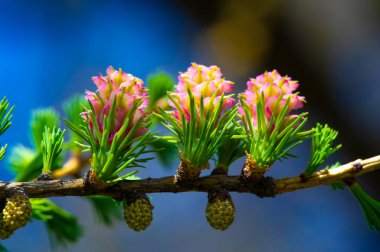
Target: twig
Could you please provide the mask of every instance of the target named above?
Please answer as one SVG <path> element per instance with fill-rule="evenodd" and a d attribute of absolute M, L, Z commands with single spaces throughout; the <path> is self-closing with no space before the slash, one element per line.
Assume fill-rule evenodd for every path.
<path fill-rule="evenodd" d="M 103 195 L 118 198 L 123 197 L 127 191 L 139 191 L 147 193 L 174 193 L 195 191 L 198 192 L 207 192 L 217 189 L 224 189 L 231 192 L 250 193 L 256 194 L 260 197 L 273 197 L 279 194 L 314 187 L 320 185 L 341 182 L 343 179 L 358 176 L 380 169 L 380 156 L 376 156 L 371 158 L 363 160 L 359 160 L 328 170 L 324 170 L 314 173 L 304 182 L 299 176 L 279 179 L 267 179 L 266 183 L 256 184 L 240 182 L 239 176 L 214 175 L 198 178 L 194 183 L 187 187 L 182 187 L 174 183 L 174 177 L 150 178 L 134 181 L 123 181 L 113 184 L 101 185 L 94 183 L 87 183 L 85 178 L 70 180 L 57 180 L 45 181 L 23 182 L 14 182 L 8 183 L 4 182 L 0 182 L 0 197 L 6 197 L 11 190 L 16 187 L 20 187 L 32 198 L 38 198 L 62 196 L 78 196 Z"/>

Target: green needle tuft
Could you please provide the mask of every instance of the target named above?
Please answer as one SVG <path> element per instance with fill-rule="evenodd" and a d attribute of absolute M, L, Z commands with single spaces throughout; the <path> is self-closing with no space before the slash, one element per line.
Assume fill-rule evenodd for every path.
<path fill-rule="evenodd" d="M 47 127 L 46 126 L 43 135 L 41 147 L 43 159 L 43 167 L 42 172 L 45 173 L 50 173 L 54 163 L 59 155 L 61 153 L 64 140 L 63 135 L 64 137 L 65 130 L 57 129 L 55 128 L 51 129 Z"/>
<path fill-rule="evenodd" d="M 377 232 L 380 232 L 380 202 L 368 195 L 362 187 L 356 182 L 352 183 L 354 184 L 349 185 L 349 188 L 351 192 L 356 199 L 359 203 L 361 207 L 367 223 L 369 228 L 369 229 L 373 230 Z"/>
<path fill-rule="evenodd" d="M 309 176 L 314 172 L 334 153 L 343 146 L 340 144 L 336 146 L 332 145 L 338 136 L 338 131 L 331 129 L 326 123 L 323 127 L 321 123 L 317 123 L 312 139 L 312 148 L 308 164 L 306 168 L 303 173 L 304 175 Z"/>
<path fill-rule="evenodd" d="M 10 105 L 5 96 L 0 102 L 0 137 L 11 125 L 12 114 L 14 107 L 13 105 L 10 109 L 9 107 Z M 1 147 L 1 143 L 0 145 L 0 160 L 2 160 L 4 158 L 7 146 L 8 145 Z"/>

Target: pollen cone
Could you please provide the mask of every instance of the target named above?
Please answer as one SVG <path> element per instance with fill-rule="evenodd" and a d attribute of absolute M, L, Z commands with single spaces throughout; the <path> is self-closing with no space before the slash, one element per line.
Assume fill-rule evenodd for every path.
<path fill-rule="evenodd" d="M 153 219 L 153 206 L 148 198 L 145 193 L 134 193 L 127 196 L 124 200 L 124 217 L 128 227 L 137 232 L 144 230 L 149 227 Z"/>
<path fill-rule="evenodd" d="M 28 223 L 32 210 L 30 202 L 28 196 L 24 192 L 24 191 L 20 189 L 16 189 L 9 198 L 6 199 L 4 207 L 0 215 L 0 238 L 5 239 L 12 235 L 15 230 L 24 226 Z"/>
<path fill-rule="evenodd" d="M 215 191 L 213 192 L 209 192 L 208 197 L 208 203 L 206 209 L 206 218 L 211 227 L 215 229 L 221 230 L 225 230 L 233 223 L 235 216 L 235 209 L 230 194 L 226 191 Z"/>

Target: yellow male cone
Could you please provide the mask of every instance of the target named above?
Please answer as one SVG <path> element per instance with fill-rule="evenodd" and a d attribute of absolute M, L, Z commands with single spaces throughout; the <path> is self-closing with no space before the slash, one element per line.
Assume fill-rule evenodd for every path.
<path fill-rule="evenodd" d="M 123 203 L 124 207 L 124 218 L 129 228 L 133 230 L 138 232 L 144 230 L 149 227 L 153 219 L 153 206 L 148 198 L 145 193 L 134 193 L 129 195 L 125 198 Z"/>
<path fill-rule="evenodd" d="M 6 239 L 12 235 L 15 230 L 24 226 L 28 223 L 32 210 L 31 205 L 27 196 L 22 189 L 15 189 L 12 193 L 10 197 L 6 199 L 4 207 L 0 215 L 0 239 Z"/>
<path fill-rule="evenodd" d="M 211 227 L 215 229 L 221 230 L 225 230 L 233 223 L 235 216 L 235 209 L 230 194 L 226 191 L 212 191 L 214 192 L 209 192 L 208 197 L 208 203 L 206 209 L 206 218 Z"/>

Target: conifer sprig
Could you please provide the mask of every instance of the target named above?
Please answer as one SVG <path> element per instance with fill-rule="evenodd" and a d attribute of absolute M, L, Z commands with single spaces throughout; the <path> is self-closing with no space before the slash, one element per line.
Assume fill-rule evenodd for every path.
<path fill-rule="evenodd" d="M 0 160 L 2 160 L 4 158 L 6 149 L 7 147 L 7 145 L 6 145 L 0 148 Z"/>
<path fill-rule="evenodd" d="M 13 106 L 9 108 L 10 105 L 6 97 L 4 97 L 0 102 L 0 137 L 11 125 L 12 114 L 14 107 L 15 106 Z"/>
<path fill-rule="evenodd" d="M 12 112 L 13 112 L 14 106 L 13 106 L 9 108 L 10 105 L 6 97 L 4 97 L 0 102 L 0 136 L 11 126 Z M 8 145 L 1 146 L 0 144 L 0 160 L 2 160 L 4 158 L 7 146 Z"/>
<path fill-rule="evenodd" d="M 179 103 L 169 95 L 169 98 L 176 107 L 178 111 L 182 111 L 180 120 L 175 119 L 170 113 L 161 109 L 155 115 L 161 119 L 162 125 L 170 131 L 175 136 L 178 149 L 180 153 L 181 159 L 186 161 L 195 167 L 201 167 L 208 163 L 219 147 L 231 138 L 236 132 L 234 120 L 237 113 L 237 105 L 220 116 L 224 100 L 224 95 L 221 96 L 214 110 L 208 110 L 205 113 L 203 98 L 199 99 L 201 100 L 199 111 L 196 111 L 193 93 L 188 89 L 188 93 L 190 100 L 190 106 L 189 123 L 186 119 L 186 115 Z M 217 92 L 216 91 L 210 99 L 209 103 L 212 104 L 216 96 Z"/>
<path fill-rule="evenodd" d="M 109 141 L 111 132 L 110 129 L 113 122 L 116 108 L 117 98 L 115 98 L 110 109 L 109 116 L 105 115 L 102 124 L 102 132 L 98 122 L 95 117 L 95 109 L 89 101 L 90 109 L 87 111 L 93 122 L 93 131 L 87 123 L 82 123 L 82 125 L 78 126 L 66 120 L 65 121 L 68 127 L 89 144 L 82 146 L 91 151 L 92 155 L 92 169 L 99 179 L 108 182 L 115 182 L 129 177 L 137 173 L 137 171 L 130 172 L 119 177 L 116 176 L 124 170 L 135 167 L 145 167 L 141 164 L 153 158 L 145 158 L 140 156 L 155 150 L 145 150 L 152 139 L 153 134 L 149 131 L 138 137 L 134 137 L 136 132 L 140 128 L 148 128 L 150 123 L 141 118 L 135 123 L 130 130 L 128 127 L 137 109 L 143 101 L 141 99 L 134 102 L 133 106 L 128 113 L 121 127 L 113 137 L 112 142 Z"/>
<path fill-rule="evenodd" d="M 41 148 L 43 159 L 43 167 L 42 172 L 45 173 L 50 173 L 54 163 L 59 155 L 62 151 L 62 147 L 64 142 L 64 138 L 65 130 L 57 129 L 55 128 L 51 129 L 47 127 L 45 127 L 42 140 Z"/>
<path fill-rule="evenodd" d="M 315 131 L 312 137 L 312 147 L 310 156 L 308 164 L 306 168 L 303 173 L 307 176 L 310 176 L 314 172 L 334 153 L 342 147 L 341 144 L 334 146 L 334 142 L 338 136 L 338 131 L 331 129 L 327 124 L 323 125 L 318 122 L 315 128 L 314 127 Z"/>
<path fill-rule="evenodd" d="M 59 115 L 55 110 L 51 108 L 46 109 L 39 109 L 33 110 L 32 115 L 30 121 L 30 126 L 29 130 L 31 137 L 31 145 L 34 147 L 30 148 L 22 145 L 19 145 L 13 148 L 9 159 L 9 163 L 16 176 L 15 181 L 29 181 L 36 178 L 40 175 L 43 168 L 42 140 L 45 127 L 47 127 L 51 129 L 59 127 Z M 51 170 L 57 168 L 60 164 L 62 158 L 55 158 L 56 162 L 50 168 Z"/>
<path fill-rule="evenodd" d="M 280 111 L 278 115 L 272 114 L 268 123 L 265 119 L 265 103 L 264 96 L 262 93 L 257 103 L 257 128 L 253 127 L 251 111 L 248 106 L 245 100 L 240 97 L 240 102 L 246 116 L 240 116 L 243 126 L 243 137 L 248 154 L 256 163 L 260 167 L 271 166 L 276 160 L 280 160 L 289 157 L 295 157 L 289 152 L 295 147 L 313 135 L 314 130 L 302 131 L 307 121 L 307 113 L 302 113 L 286 124 L 284 122 L 288 113 L 290 99 L 287 99 L 286 102 Z M 281 97 L 275 102 L 279 103 L 282 97 Z"/>
<path fill-rule="evenodd" d="M 352 185 L 348 185 L 351 192 L 356 199 L 360 205 L 362 209 L 364 215 L 369 228 L 369 229 L 373 230 L 377 232 L 380 232 L 380 202 L 373 198 L 360 186 L 358 182 L 355 181 Z"/>

